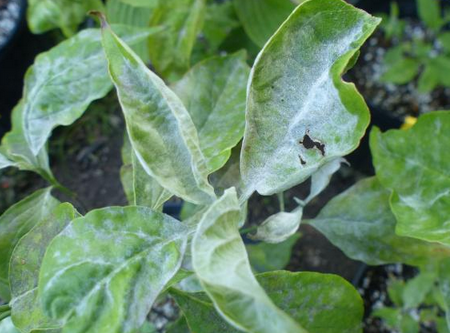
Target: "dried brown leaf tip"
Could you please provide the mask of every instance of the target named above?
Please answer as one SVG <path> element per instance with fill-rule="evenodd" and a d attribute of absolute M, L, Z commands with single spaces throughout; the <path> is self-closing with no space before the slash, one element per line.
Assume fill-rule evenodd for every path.
<path fill-rule="evenodd" d="M 304 146 L 304 148 L 308 149 L 312 149 L 316 148 L 321 152 L 322 156 L 325 156 L 325 144 L 321 143 L 320 141 L 314 140 L 309 136 L 309 130 L 307 130 L 303 138 L 299 143 L 300 144 Z"/>
<path fill-rule="evenodd" d="M 97 17 L 100 21 L 102 30 L 104 28 L 110 27 L 107 21 L 106 17 L 103 12 L 93 10 L 88 12 L 89 15 Z"/>

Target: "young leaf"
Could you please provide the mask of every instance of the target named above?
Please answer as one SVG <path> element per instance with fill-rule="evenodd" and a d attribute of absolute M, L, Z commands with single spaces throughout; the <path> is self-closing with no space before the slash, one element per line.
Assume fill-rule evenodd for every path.
<path fill-rule="evenodd" d="M 12 298 L 10 304 L 12 311 L 12 318 L 15 326 L 23 332 L 30 332 L 36 330 L 40 330 L 61 327 L 58 323 L 45 316 L 40 305 L 38 298 L 38 280 L 40 267 L 46 250 L 50 242 L 74 219 L 80 216 L 72 205 L 68 203 L 63 203 L 54 209 L 53 212 L 40 221 L 30 232 L 20 239 L 11 256 L 10 271 L 9 279 L 11 288 L 11 294 Z"/>
<path fill-rule="evenodd" d="M 195 66 L 178 82 L 172 87 L 187 108 L 197 129 L 201 148 L 206 159 L 209 172 L 211 173 L 221 168 L 227 161 L 230 156 L 232 148 L 236 146 L 242 138 L 244 132 L 245 116 L 246 85 L 250 70 L 246 62 L 246 52 L 241 52 L 223 57 L 217 56 L 204 61 Z"/>
<path fill-rule="evenodd" d="M 231 188 L 226 191 L 222 197 L 212 204 L 202 217 L 192 242 L 193 267 L 203 287 L 212 300 L 216 308 L 226 320 L 236 327 L 247 332 L 255 333 L 292 332 L 307 332 L 285 313 L 275 306 L 258 283 L 251 270 L 244 246 L 238 230 L 238 225 L 240 218 L 240 209 L 235 189 Z"/>
<path fill-rule="evenodd" d="M 383 188 L 376 178 L 369 178 L 359 182 L 348 190 L 332 199 L 322 210 L 315 220 L 308 222 L 324 234 L 334 245 L 338 247 L 350 258 L 363 261 L 371 265 L 401 262 L 416 265 L 428 262 L 430 257 L 441 258 L 448 255 L 450 250 L 442 246 L 395 235 L 396 220 L 390 209 L 389 202 L 390 192 Z"/>
<path fill-rule="evenodd" d="M 39 222 L 49 214 L 57 206 L 58 201 L 51 196 L 51 188 L 46 188 L 35 192 L 21 201 L 10 207 L 0 218 L 0 298 L 4 300 L 10 300 L 9 271 L 9 267 L 11 256 L 15 247 L 21 238 L 26 234 Z"/>
<path fill-rule="evenodd" d="M 163 25 L 167 28 L 160 34 L 152 36 L 149 40 L 150 59 L 157 72 L 162 75 L 165 79 L 173 79 L 184 73 L 190 66 L 190 57 L 198 34 L 201 30 L 203 25 L 206 5 L 206 0 L 162 0 L 153 11 L 150 23 L 151 26 Z"/>
<path fill-rule="evenodd" d="M 393 329 L 397 329 L 400 327 L 402 318 L 402 309 L 400 308 L 395 308 L 383 307 L 373 311 L 371 315 L 373 317 L 378 317 L 384 320 L 386 325 L 391 328 Z"/>
<path fill-rule="evenodd" d="M 353 84 L 343 82 L 340 76 L 353 56 L 379 23 L 379 19 L 373 17 L 340 0 L 311 0 L 304 3 L 298 7 L 271 38 L 260 53 L 252 69 L 248 89 L 246 123 L 242 153 L 241 170 L 244 182 L 247 188 L 245 192 L 247 196 L 255 190 L 264 195 L 278 193 L 304 181 L 321 166 L 334 159 L 350 152 L 356 148 L 369 122 L 369 111 L 362 97 L 358 93 Z"/>
<path fill-rule="evenodd" d="M 183 224 L 168 216 L 143 207 L 112 207 L 91 211 L 86 216 L 75 219 L 51 242 L 43 259 L 39 280 L 39 295 L 46 314 L 52 318 L 65 322 L 64 333 L 126 333 L 133 332 L 142 325 L 155 299 L 179 269 L 186 245 L 188 234 L 188 230 Z"/>
<path fill-rule="evenodd" d="M 250 237 L 255 240 L 259 240 L 270 243 L 279 243 L 284 241 L 294 234 L 298 229 L 300 225 L 303 212 L 303 206 L 299 206 L 290 213 L 286 212 L 280 212 L 269 217 L 258 227 L 255 235 L 251 235 Z"/>
<path fill-rule="evenodd" d="M 380 79 L 383 82 L 387 82 L 397 84 L 405 84 L 410 82 L 416 77 L 419 72 L 420 67 L 420 63 L 417 59 L 411 58 L 407 58 L 403 57 L 402 59 L 397 62 L 386 67 L 385 71 L 382 75 Z"/>
<path fill-rule="evenodd" d="M 262 48 L 272 34 L 273 34 L 294 9 L 295 5 L 290 0 L 232 0 L 237 14 L 247 34 L 255 44 Z"/>
<path fill-rule="evenodd" d="M 446 245 L 450 245 L 450 231 L 447 226 L 448 217 L 450 213 L 450 160 L 446 157 L 448 153 L 447 148 L 450 144 L 450 112 L 442 111 L 431 113 L 421 116 L 415 126 L 406 131 L 400 130 L 391 130 L 381 134 L 380 129 L 374 128 L 370 136 L 370 144 L 377 175 L 382 185 L 394 192 L 390 200 L 393 213 L 397 220 L 396 233 L 402 236 L 412 237 L 432 242 L 439 242 Z"/>
<path fill-rule="evenodd" d="M 167 87 L 163 81 L 148 69 L 145 65 L 124 42 L 115 35 L 107 23 L 103 21 L 103 43 L 109 65 L 109 70 L 111 78 L 116 87 L 126 122 L 127 130 L 133 150 L 145 171 L 166 189 L 185 200 L 198 204 L 211 202 L 215 196 L 213 188 L 209 184 L 207 179 L 208 171 L 205 160 L 200 148 L 197 132 L 188 112 L 179 98 Z"/>
<path fill-rule="evenodd" d="M 424 271 L 412 279 L 407 282 L 403 291 L 403 302 L 405 308 L 415 308 L 419 307 L 424 300 L 427 295 L 432 289 L 437 278 L 436 274 L 434 272 Z"/>
<path fill-rule="evenodd" d="M 189 328 L 188 332 L 197 333 L 237 333 L 241 332 L 228 324 L 216 311 L 213 304 L 204 292 L 189 294 L 177 289 L 172 288 L 170 291 L 171 296 L 174 298 L 177 304 L 181 309 L 185 318 Z"/>
<path fill-rule="evenodd" d="M 33 33 L 38 34 L 57 28 L 61 28 L 65 36 L 69 37 L 75 34 L 79 24 L 85 20 L 87 12 L 90 10 L 101 10 L 103 5 L 101 0 L 80 0 L 76 1 L 72 0 L 29 0 L 27 19 L 30 29 Z"/>
<path fill-rule="evenodd" d="M 22 125 L 23 121 L 23 100 L 21 100 L 17 106 L 13 110 L 11 115 L 12 125 L 12 129 L 2 138 L 2 150 L 8 158 L 9 160 L 13 161 L 15 166 L 22 170 L 34 171 L 50 182 L 55 184 L 56 181 L 50 169 L 49 164 L 47 150 L 45 144 L 36 155 L 32 153 L 25 136 Z"/>
<path fill-rule="evenodd" d="M 247 244 L 246 247 L 251 266 L 255 271 L 260 273 L 269 271 L 282 270 L 287 266 L 290 260 L 293 247 L 301 236 L 298 234 L 294 234 L 286 240 L 278 244 L 271 244 L 262 242 L 257 244 Z"/>
<path fill-rule="evenodd" d="M 39 55 L 26 73 L 23 100 L 23 124 L 24 132 L 32 153 L 36 155 L 45 144 L 53 128 L 59 125 L 70 125 L 82 115 L 92 101 L 103 97 L 110 91 L 112 87 L 108 74 L 105 58 L 101 44 L 101 35 L 99 29 L 85 29 L 75 36 L 59 44 L 50 50 Z M 122 26 L 117 26 L 116 30 L 128 43 L 133 44 L 139 43 L 153 33 L 160 30 L 160 28 L 144 29 Z"/>
<path fill-rule="evenodd" d="M 334 333 L 338 332 L 355 333 L 362 333 L 361 324 L 364 311 L 362 299 L 358 293 L 352 285 L 339 276 L 308 272 L 295 273 L 283 271 L 265 273 L 257 275 L 257 280 L 266 291 L 268 295 L 276 305 L 289 314 L 307 330 L 316 333 Z"/>
<path fill-rule="evenodd" d="M 440 0 L 417 0 L 417 4 L 418 12 L 420 19 L 431 29 L 435 30 L 439 30 L 444 22 L 441 15 Z"/>

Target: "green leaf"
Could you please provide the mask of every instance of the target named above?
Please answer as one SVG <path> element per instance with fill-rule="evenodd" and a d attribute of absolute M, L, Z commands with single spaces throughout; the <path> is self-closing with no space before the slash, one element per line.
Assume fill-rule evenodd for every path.
<path fill-rule="evenodd" d="M 18 242 L 11 257 L 9 278 L 12 298 L 10 304 L 12 311 L 12 318 L 15 325 L 23 332 L 30 332 L 34 330 L 40 330 L 60 327 L 57 322 L 50 320 L 43 312 L 38 299 L 38 280 L 40 267 L 46 250 L 51 241 L 74 219 L 80 216 L 72 205 L 68 203 L 63 203 L 54 209 L 53 212 L 40 221 L 37 225 Z"/>
<path fill-rule="evenodd" d="M 243 145 L 241 172 L 246 188 L 246 198 L 255 190 L 264 195 L 278 193 L 304 181 L 321 166 L 334 159 L 353 151 L 357 146 L 369 123 L 369 110 L 353 84 L 345 83 L 340 76 L 351 59 L 378 24 L 379 20 L 339 0 L 311 0 L 300 5 L 272 37 L 260 53 L 253 67 L 249 83 L 247 103 L 246 126 Z"/>
<path fill-rule="evenodd" d="M 417 75 L 419 71 L 420 67 L 420 63 L 417 59 L 411 58 L 403 58 L 403 59 L 393 64 L 386 66 L 386 70 L 382 75 L 380 79 L 383 82 L 387 82 L 397 84 L 405 84 L 412 81 Z"/>
<path fill-rule="evenodd" d="M 270 243 L 279 243 L 284 241 L 294 234 L 298 229 L 300 225 L 303 212 L 303 206 L 299 206 L 291 212 L 280 212 L 269 217 L 265 220 L 258 226 L 256 234 L 250 236 L 251 239 L 255 240 L 259 240 Z"/>
<path fill-rule="evenodd" d="M 21 333 L 14 325 L 12 322 L 11 317 L 8 317 L 0 322 L 0 332 L 5 333 Z"/>
<path fill-rule="evenodd" d="M 389 279 L 388 284 L 388 289 L 387 289 L 390 300 L 398 307 L 402 307 L 403 305 L 403 293 L 405 288 L 405 284 L 404 281 L 399 279 L 393 278 L 394 279 Z"/>
<path fill-rule="evenodd" d="M 439 30 L 444 22 L 441 15 L 441 9 L 439 0 L 417 0 L 417 6 L 419 18 L 431 29 L 435 30 Z"/>
<path fill-rule="evenodd" d="M 443 305 L 445 306 L 443 310 L 446 312 L 447 327 L 450 328 L 450 259 L 445 259 L 440 262 L 439 277 L 439 287 L 444 303 Z"/>
<path fill-rule="evenodd" d="M 432 61 L 429 61 L 425 66 L 425 67 L 422 73 L 420 74 L 418 82 L 418 91 L 421 93 L 428 93 L 435 89 L 439 84 L 439 79 L 440 73 L 439 75 L 439 70 Z"/>
<path fill-rule="evenodd" d="M 103 44 L 109 64 L 110 75 L 116 87 L 126 122 L 127 130 L 133 150 L 145 171 L 167 190 L 186 200 L 197 204 L 208 203 L 215 197 L 213 188 L 209 184 L 207 179 L 208 171 L 205 160 L 200 148 L 197 132 L 188 112 L 179 98 L 165 84 L 161 79 L 148 69 L 127 45 L 114 34 L 109 26 L 103 22 Z"/>
<path fill-rule="evenodd" d="M 284 269 L 288 264 L 290 260 L 293 247 L 301 236 L 298 234 L 294 234 L 286 240 L 278 244 L 271 244 L 262 242 L 257 244 L 247 244 L 246 247 L 250 263 L 254 270 L 259 273 Z"/>
<path fill-rule="evenodd" d="M 223 57 L 218 56 L 210 58 L 193 67 L 184 77 L 173 86 L 175 92 L 187 108 L 197 129 L 201 148 L 207 162 L 207 166 L 210 174 L 224 166 L 230 156 L 232 148 L 236 146 L 242 138 L 244 132 L 245 118 L 246 86 L 250 70 L 246 62 L 246 52 L 240 52 L 235 54 Z"/>
<path fill-rule="evenodd" d="M 0 169 L 7 168 L 7 167 L 16 166 L 16 165 L 13 161 L 9 160 L 0 150 Z"/>
<path fill-rule="evenodd" d="M 38 223 L 44 218 L 49 215 L 59 202 L 50 195 L 51 188 L 46 188 L 35 192 L 21 201 L 10 207 L 0 218 L 0 298 L 6 301 L 10 299 L 9 272 L 9 265 L 12 253 L 19 240 L 25 235 Z"/>
<path fill-rule="evenodd" d="M 391 328 L 395 329 L 400 327 L 402 318 L 402 312 L 401 314 L 402 309 L 398 308 L 393 308 L 383 307 L 373 311 L 371 315 L 373 317 L 377 317 L 382 318 L 385 322 L 385 324 Z"/>
<path fill-rule="evenodd" d="M 189 332 L 198 333 L 237 333 L 241 331 L 234 328 L 227 323 L 216 311 L 213 304 L 204 292 L 189 294 L 177 289 L 171 289 L 170 294 L 175 300 L 177 304 L 181 309 L 186 320 L 189 330 L 183 333 Z"/>
<path fill-rule="evenodd" d="M 209 180 L 214 187 L 216 192 L 221 196 L 225 190 L 231 187 L 235 187 L 239 196 L 242 185 L 242 181 L 240 173 L 240 162 L 241 144 L 232 149 L 230 158 L 227 162 L 224 167 L 209 176 Z"/>
<path fill-rule="evenodd" d="M 173 81 L 189 69 L 191 54 L 198 34 L 201 30 L 203 25 L 206 5 L 206 0 L 162 0 L 159 4 L 153 11 L 150 23 L 151 26 L 163 25 L 167 28 L 161 33 L 150 38 L 149 43 L 150 58 L 155 69 L 160 74 L 166 79 Z"/>
<path fill-rule="evenodd" d="M 309 272 L 293 273 L 285 271 L 263 273 L 256 276 L 258 281 L 265 290 L 274 303 L 289 314 L 309 332 L 320 333 L 360 333 L 364 311 L 362 299 L 358 293 L 352 285 L 339 276 Z"/>
<path fill-rule="evenodd" d="M 22 125 L 23 121 L 23 100 L 21 100 L 17 106 L 13 110 L 11 115 L 12 127 L 11 131 L 4 136 L 2 140 L 2 150 L 8 158 L 9 160 L 13 161 L 15 166 L 22 170 L 34 171 L 39 174 L 45 179 L 52 183 L 57 183 L 50 169 L 49 164 L 47 150 L 46 146 L 44 145 L 37 154 L 33 154 L 26 140 Z"/>
<path fill-rule="evenodd" d="M 106 14 L 110 24 L 122 24 L 130 26 L 145 28 L 149 26 L 152 9 L 148 7 L 137 7 L 127 3 L 123 0 L 108 0 L 106 4 Z M 133 49 L 145 63 L 149 62 L 149 57 L 148 42 L 146 38 L 133 46 Z M 150 6 L 153 2 L 156 6 L 156 2 L 152 0 L 142 0 Z"/>
<path fill-rule="evenodd" d="M 93 10 L 101 10 L 103 5 L 101 0 L 81 0 L 77 1 L 71 0 L 29 0 L 29 4 L 27 14 L 27 19 L 30 29 L 33 33 L 38 34 L 57 28 L 61 28 L 65 36 L 69 37 L 75 34 L 79 24 L 85 20 L 88 11 Z"/>
<path fill-rule="evenodd" d="M 415 319 L 409 314 L 403 314 L 400 325 L 401 331 L 403 333 L 419 333 L 420 329 L 420 325 L 418 321 Z"/>
<path fill-rule="evenodd" d="M 26 73 L 23 100 L 23 125 L 25 136 L 34 156 L 42 149 L 51 133 L 52 129 L 59 125 L 70 125 L 82 115 L 92 101 L 103 97 L 110 91 L 112 87 L 108 74 L 105 58 L 101 44 L 101 35 L 99 29 L 87 29 L 82 31 L 75 36 L 59 44 L 50 50 L 39 55 Z M 116 26 L 118 33 L 130 44 L 138 43 L 153 33 L 161 28 L 141 29 L 130 27 Z"/>
<path fill-rule="evenodd" d="M 361 181 L 343 193 L 333 198 L 310 224 L 323 233 L 334 245 L 338 247 L 350 258 L 363 261 L 371 265 L 376 265 L 401 262 L 416 265 L 428 262 L 430 257 L 441 258 L 449 254 L 450 249 L 407 237 L 400 237 L 395 234 L 396 220 L 390 209 L 389 202 L 390 192 L 382 187 L 377 178 L 369 178 Z"/>
<path fill-rule="evenodd" d="M 295 8 L 295 6 L 290 0 L 232 0 L 237 14 L 246 32 L 253 42 L 262 48 L 264 45 L 271 36 L 287 18 Z"/>
<path fill-rule="evenodd" d="M 441 45 L 445 50 L 445 51 L 450 52 L 450 32 L 444 32 L 440 34 L 437 39 Z"/>
<path fill-rule="evenodd" d="M 212 300 L 216 308 L 229 323 L 246 332 L 258 333 L 289 332 L 306 332 L 292 318 L 276 307 L 258 283 L 251 270 L 244 246 L 238 230 L 238 226 L 240 219 L 240 209 L 235 189 L 231 188 L 226 191 L 222 197 L 212 204 L 204 214 L 198 226 L 197 231 L 192 241 L 193 267 L 203 287 Z"/>
<path fill-rule="evenodd" d="M 167 333 L 189 333 L 190 331 L 186 320 L 184 316 L 168 327 Z"/>
<path fill-rule="evenodd" d="M 450 86 L 450 80 L 449 75 L 446 74 L 450 71 L 450 57 L 448 56 L 440 55 L 433 59 L 438 70 L 439 79 L 441 84 L 445 86 Z"/>
<path fill-rule="evenodd" d="M 142 325 L 155 299 L 180 268 L 189 232 L 185 226 L 171 217 L 144 207 L 128 206 L 130 207 L 112 207 L 91 211 L 86 216 L 75 219 L 49 245 L 42 264 L 39 280 L 39 296 L 45 312 L 49 317 L 65 322 L 64 333 L 124 333 L 133 332 Z"/>
<path fill-rule="evenodd" d="M 421 116 L 415 126 L 408 130 L 391 130 L 381 134 L 380 129 L 374 128 L 370 136 L 370 146 L 377 175 L 381 183 L 388 189 L 393 191 L 390 201 L 392 210 L 397 220 L 396 231 L 397 235 L 412 237 L 432 242 L 437 242 L 450 246 L 450 231 L 447 226 L 448 217 L 450 213 L 450 159 L 446 158 L 448 152 L 447 148 L 450 144 L 450 112 L 440 111 Z"/>
<path fill-rule="evenodd" d="M 159 0 L 119 0 L 122 2 L 129 5 L 141 8 L 155 8 L 158 4 L 161 1 Z M 108 0 L 110 1 L 112 0 Z"/>
<path fill-rule="evenodd" d="M 403 300 L 405 308 L 416 308 L 424 302 L 426 296 L 432 289 L 437 278 L 436 274 L 433 272 L 424 271 L 412 279 L 407 282 L 403 291 Z"/>

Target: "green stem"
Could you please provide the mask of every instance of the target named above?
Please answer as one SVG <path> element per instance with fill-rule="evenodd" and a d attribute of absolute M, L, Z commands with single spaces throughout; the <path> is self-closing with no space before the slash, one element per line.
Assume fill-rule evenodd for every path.
<path fill-rule="evenodd" d="M 11 311 L 9 309 L 9 311 L 1 313 L 0 316 L 0 321 L 10 316 L 11 315 Z"/>
<path fill-rule="evenodd" d="M 280 207 L 280 211 L 283 212 L 285 211 L 285 205 L 284 192 L 279 192 L 281 193 L 277 193 L 277 195 L 279 202 Z"/>
<path fill-rule="evenodd" d="M 246 228 L 240 230 L 240 234 L 246 234 L 253 231 L 257 230 L 258 226 L 254 226 Z"/>
<path fill-rule="evenodd" d="M 3 304 L 5 305 L 0 305 L 0 313 L 2 313 L 6 311 L 9 311 L 10 310 L 10 306 L 7 304 Z"/>

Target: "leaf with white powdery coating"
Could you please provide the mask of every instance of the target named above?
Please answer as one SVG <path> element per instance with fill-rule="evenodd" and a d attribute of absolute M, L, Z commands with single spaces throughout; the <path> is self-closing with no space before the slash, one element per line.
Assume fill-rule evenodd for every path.
<path fill-rule="evenodd" d="M 302 182 L 310 176 L 321 166 L 331 160 L 349 153 L 357 147 L 369 123 L 369 111 L 363 99 L 353 84 L 343 82 L 341 76 L 354 55 L 377 26 L 380 20 L 339 0 L 312 0 L 303 3 L 289 17 L 267 43 L 259 55 L 252 70 L 248 89 L 246 123 L 242 153 L 241 172 L 247 188 L 245 192 L 248 196 L 255 190 L 264 195 L 278 193 Z"/>
<path fill-rule="evenodd" d="M 63 333 L 124 333 L 135 332 L 143 323 L 155 299 L 177 272 L 180 267 L 189 234 L 187 227 L 171 217 L 144 207 L 128 206 L 130 207 L 112 207 L 91 211 L 86 216 L 73 220 L 51 243 L 47 250 L 41 268 L 39 280 L 39 294 L 45 313 L 52 318 L 66 321 Z"/>
<path fill-rule="evenodd" d="M 221 198 L 214 202 L 204 214 L 197 228 L 192 244 L 193 267 L 203 287 L 213 301 L 216 308 L 226 320 L 238 328 L 246 332 L 263 333 L 283 332 L 302 333 L 307 332 L 290 317 L 273 304 L 253 275 L 243 242 L 239 233 L 238 226 L 240 219 L 240 209 L 235 189 L 231 188 L 227 190 Z"/>
<path fill-rule="evenodd" d="M 6 168 L 8 167 L 15 166 L 15 163 L 7 158 L 5 154 L 3 154 L 0 150 L 0 169 Z"/>
<path fill-rule="evenodd" d="M 432 242 L 437 242 L 450 246 L 450 231 L 448 227 L 448 222 L 450 214 L 450 160 L 448 156 L 448 148 L 450 144 L 450 111 L 438 111 L 421 116 L 415 126 L 406 131 L 400 130 L 390 130 L 382 134 L 378 128 L 373 128 L 370 138 L 370 145 L 377 176 L 383 186 L 393 191 L 390 202 L 392 210 L 397 220 L 396 233 L 402 236 L 412 237 Z"/>
<path fill-rule="evenodd" d="M 382 187 L 377 178 L 369 178 L 359 182 L 348 190 L 334 198 L 325 206 L 316 218 L 308 222 L 325 235 L 334 245 L 338 247 L 350 258 L 363 261 L 371 265 L 377 265 L 400 262 L 415 265 L 427 263 L 430 257 L 441 258 L 450 255 L 450 249 L 438 244 L 433 244 L 407 237 L 400 237 L 395 234 L 396 220 L 390 209 L 389 202 L 390 192 Z"/>
<path fill-rule="evenodd" d="M 162 80 L 147 68 L 144 64 L 125 43 L 116 36 L 103 18 L 103 43 L 109 65 L 110 76 L 116 87 L 126 122 L 127 130 L 134 153 L 146 172 L 151 176 L 162 186 L 171 192 L 187 201 L 197 204 L 206 204 L 211 202 L 215 197 L 214 191 L 207 179 L 208 171 L 205 159 L 201 151 L 196 129 L 188 112 L 181 101 L 172 90 L 166 86 Z"/>
<path fill-rule="evenodd" d="M 82 31 L 75 36 L 59 44 L 50 50 L 39 55 L 32 66 L 28 69 L 25 78 L 25 83 L 23 99 L 23 125 L 25 136 L 33 154 L 36 155 L 42 148 L 50 135 L 53 128 L 60 125 L 70 125 L 82 115 L 92 101 L 102 98 L 111 90 L 112 86 L 108 73 L 106 61 L 101 42 L 101 34 L 99 29 L 87 29 Z M 161 28 L 140 28 L 117 25 L 115 28 L 120 36 L 131 45 L 141 42 L 150 35 L 161 30 Z"/>
<path fill-rule="evenodd" d="M 63 203 L 57 207 L 18 242 L 11 257 L 10 270 L 11 301 L 12 317 L 14 324 L 23 332 L 29 332 L 34 330 L 55 329 L 60 327 L 59 323 L 51 320 L 43 312 L 38 299 L 38 282 L 39 272 L 44 255 L 48 245 L 72 220 L 81 216 L 70 203 Z"/>
<path fill-rule="evenodd" d="M 232 55 L 212 57 L 196 65 L 179 81 L 173 87 L 174 91 L 180 98 L 188 110 L 197 129 L 201 148 L 207 161 L 208 169 L 211 173 L 221 168 L 227 161 L 230 156 L 232 148 L 236 146 L 242 138 L 244 131 L 245 119 L 246 85 L 250 71 L 246 61 L 246 52 L 239 52 Z"/>
<path fill-rule="evenodd" d="M 58 201 L 51 196 L 51 188 L 46 188 L 35 192 L 21 201 L 10 207 L 0 218 L 0 297 L 4 300 L 10 300 L 9 271 L 9 267 L 11 256 L 15 247 L 21 238 L 26 234 L 38 223 L 49 214 L 57 206 Z"/>

